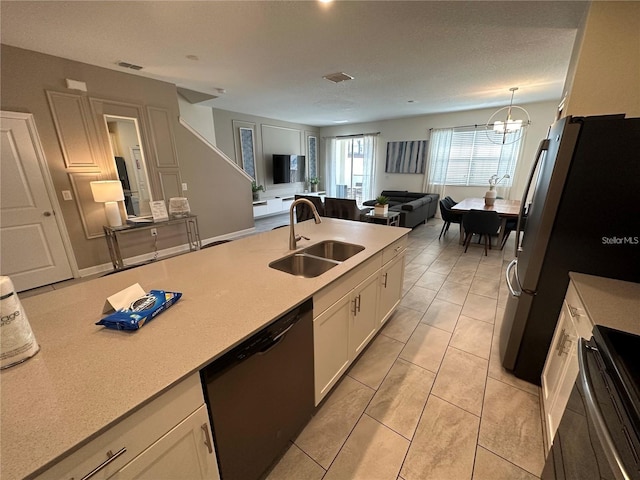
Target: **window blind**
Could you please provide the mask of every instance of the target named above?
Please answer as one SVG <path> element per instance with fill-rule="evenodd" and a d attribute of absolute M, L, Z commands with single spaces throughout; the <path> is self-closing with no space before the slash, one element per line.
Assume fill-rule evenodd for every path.
<path fill-rule="evenodd" d="M 490 136 L 496 141 L 501 141 L 502 135 L 497 135 L 482 128 L 453 128 L 446 174 L 444 181 L 445 185 L 472 186 L 486 186 L 489 178 L 496 173 L 500 178 L 507 173 L 511 178 L 503 180 L 503 186 L 510 186 L 514 173 L 523 136 L 523 132 L 515 134 L 507 134 L 505 144 L 491 142 Z M 514 142 L 515 135 L 520 136 Z"/>

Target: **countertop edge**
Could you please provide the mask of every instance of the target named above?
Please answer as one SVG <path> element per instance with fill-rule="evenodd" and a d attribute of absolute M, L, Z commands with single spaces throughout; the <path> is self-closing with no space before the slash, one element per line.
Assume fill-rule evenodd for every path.
<path fill-rule="evenodd" d="M 569 277 L 574 285 L 587 314 L 595 325 L 601 325 L 635 334 L 640 336 L 640 283 L 631 282 L 575 272 L 569 272 Z"/>

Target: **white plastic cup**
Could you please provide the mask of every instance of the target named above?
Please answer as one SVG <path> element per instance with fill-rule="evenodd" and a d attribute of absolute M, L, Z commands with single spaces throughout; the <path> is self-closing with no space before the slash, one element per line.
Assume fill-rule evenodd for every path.
<path fill-rule="evenodd" d="M 40 348 L 31 329 L 30 325 L 21 303 L 16 293 L 11 279 L 7 276 L 0 276 L 0 311 L 1 315 L 0 326 L 0 369 L 4 369 L 23 362 L 36 354 Z"/>

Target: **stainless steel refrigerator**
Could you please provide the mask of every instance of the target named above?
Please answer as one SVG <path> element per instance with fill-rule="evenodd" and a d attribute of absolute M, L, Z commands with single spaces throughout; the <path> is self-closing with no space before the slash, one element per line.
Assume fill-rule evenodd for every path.
<path fill-rule="evenodd" d="M 594 117 L 564 117 L 552 125 L 547 138 L 541 141 L 523 196 L 516 238 L 516 258 L 510 263 L 506 273 L 510 291 L 501 328 L 500 353 L 503 366 L 520 378 L 540 386 L 541 374 L 569 281 L 568 272 L 573 271 L 640 283 L 640 118 L 625 119 L 623 114 Z"/>

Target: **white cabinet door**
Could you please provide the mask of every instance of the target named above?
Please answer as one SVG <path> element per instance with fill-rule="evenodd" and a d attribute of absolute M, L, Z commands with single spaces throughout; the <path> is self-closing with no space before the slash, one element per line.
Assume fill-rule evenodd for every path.
<path fill-rule="evenodd" d="M 283 212 L 287 212 L 289 211 L 292 204 L 295 199 L 295 196 L 292 196 L 288 197 L 283 197 L 281 200 L 281 211 Z"/>
<path fill-rule="evenodd" d="M 267 202 L 268 210 L 268 214 L 280 213 L 282 210 L 282 201 L 279 197 L 274 199 L 268 199 Z"/>
<path fill-rule="evenodd" d="M 547 447 L 550 448 L 556 431 L 567 404 L 579 371 L 577 352 L 578 341 L 580 337 L 587 339 L 591 338 L 593 323 L 587 314 L 585 309 L 574 286 L 570 283 L 567 291 L 551 345 L 542 374 L 542 391 Z"/>
<path fill-rule="evenodd" d="M 267 202 L 265 201 L 261 201 L 259 202 L 254 202 L 253 205 L 253 216 L 256 217 L 267 215 L 269 212 L 268 207 L 269 209 Z"/>
<path fill-rule="evenodd" d="M 565 301 L 562 308 L 556 329 L 542 374 L 542 391 L 547 437 L 547 446 L 551 446 L 556 431 L 567 404 L 572 389 L 578 374 L 577 345 L 578 333 L 572 321 L 570 312 Z"/>
<path fill-rule="evenodd" d="M 347 294 L 337 302 L 314 319 L 314 360 L 315 382 L 315 402 L 317 406 L 331 388 L 340 378 L 350 364 L 349 333 L 351 295 Z"/>
<path fill-rule="evenodd" d="M 378 325 L 377 316 L 378 290 L 378 271 L 367 279 L 354 290 L 351 297 L 351 325 L 349 339 L 351 355 L 353 361 L 366 346 L 377 330 Z"/>
<path fill-rule="evenodd" d="M 206 406 L 201 407 L 130 462 L 112 476 L 113 480 L 136 479 L 147 479 L 152 480 L 164 478 L 207 479 L 219 479 L 215 453 Z"/>
<path fill-rule="evenodd" d="M 404 252 L 398 256 L 383 267 L 380 272 L 380 278 L 379 321 L 381 327 L 391 315 L 401 300 L 404 274 Z"/>

